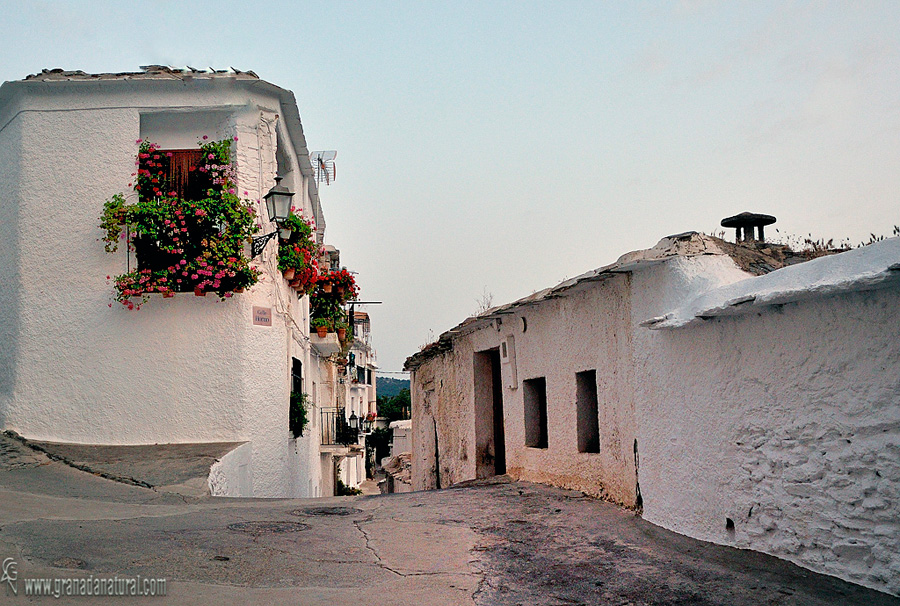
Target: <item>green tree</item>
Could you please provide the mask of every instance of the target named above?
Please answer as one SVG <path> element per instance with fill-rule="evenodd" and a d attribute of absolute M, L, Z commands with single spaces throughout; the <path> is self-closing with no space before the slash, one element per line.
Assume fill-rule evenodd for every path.
<path fill-rule="evenodd" d="M 411 410 L 411 402 L 409 389 L 402 389 L 397 396 L 389 397 L 379 397 L 377 407 L 379 416 L 386 418 L 390 421 L 409 419 Z"/>

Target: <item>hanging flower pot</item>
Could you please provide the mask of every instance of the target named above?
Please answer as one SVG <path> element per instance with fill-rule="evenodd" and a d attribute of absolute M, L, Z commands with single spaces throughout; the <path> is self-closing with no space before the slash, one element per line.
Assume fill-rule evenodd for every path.
<path fill-rule="evenodd" d="M 322 287 L 324 293 L 331 293 L 332 291 L 332 284 L 329 282 L 324 282 Z"/>
<path fill-rule="evenodd" d="M 199 287 L 195 287 L 194 292 L 195 296 L 202 297 L 206 296 L 206 291 Z"/>
<path fill-rule="evenodd" d="M 293 268 L 289 268 L 283 271 L 283 273 L 284 279 L 290 281 L 294 279 L 295 273 L 295 269 Z"/>
<path fill-rule="evenodd" d="M 344 287 L 342 286 L 338 286 L 336 290 L 337 294 L 342 297 L 344 295 L 345 291 Z"/>
<path fill-rule="evenodd" d="M 325 338 L 327 335 L 328 331 L 327 326 L 319 326 L 316 328 L 317 336 L 320 338 Z"/>

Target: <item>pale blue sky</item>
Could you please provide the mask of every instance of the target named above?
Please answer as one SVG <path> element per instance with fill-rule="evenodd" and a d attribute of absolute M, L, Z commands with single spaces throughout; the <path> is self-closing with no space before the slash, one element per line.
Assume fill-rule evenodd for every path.
<path fill-rule="evenodd" d="M 445 2 L 289 2 L 260 5 L 219 1 L 207 7 L 188 2 L 0 2 L 0 80 L 18 79 L 44 68 L 79 69 L 90 72 L 129 71 L 150 63 L 248 69 L 296 94 L 310 149 L 337 149 L 338 182 L 321 192 L 331 242 L 341 249 L 344 263 L 358 273 L 364 299 L 385 301 L 370 308 L 381 367 L 394 371 L 425 342 L 473 313 L 485 288 L 501 304 L 615 260 L 621 253 L 651 246 L 665 235 L 693 229 L 712 232 L 724 216 L 747 210 L 776 214 L 780 231 L 858 242 L 872 232 L 889 234 L 900 213 L 900 2 Z"/>

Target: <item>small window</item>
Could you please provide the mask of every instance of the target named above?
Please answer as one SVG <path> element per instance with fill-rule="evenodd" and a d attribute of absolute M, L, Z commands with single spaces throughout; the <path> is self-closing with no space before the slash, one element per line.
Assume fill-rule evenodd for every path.
<path fill-rule="evenodd" d="M 598 406 L 596 375 L 595 369 L 576 373 L 576 399 L 578 451 L 584 453 L 600 453 Z"/>
<path fill-rule="evenodd" d="M 525 445 L 530 447 L 547 449 L 548 443 L 547 410 L 546 381 L 544 377 L 523 380 L 524 413 L 525 429 Z"/>
<path fill-rule="evenodd" d="M 291 385 L 291 391 L 297 393 L 303 393 L 303 383 L 302 362 L 296 358 L 292 358 Z"/>

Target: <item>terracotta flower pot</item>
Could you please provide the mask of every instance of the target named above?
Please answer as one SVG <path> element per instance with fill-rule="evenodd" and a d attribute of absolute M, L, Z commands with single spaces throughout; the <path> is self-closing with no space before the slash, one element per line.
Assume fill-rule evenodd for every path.
<path fill-rule="evenodd" d="M 206 291 L 198 287 L 197 286 L 194 290 L 194 292 L 195 296 L 202 297 L 206 296 Z"/>
<path fill-rule="evenodd" d="M 339 296 L 343 296 L 345 291 L 344 287 L 340 286 L 338 286 L 337 289 L 337 293 Z"/>
<path fill-rule="evenodd" d="M 289 286 L 296 289 L 300 286 L 301 281 L 299 278 L 290 281 Z"/>
<path fill-rule="evenodd" d="M 337 330 L 337 334 L 340 341 L 344 341 L 346 338 L 346 329 L 344 328 L 338 328 Z"/>
<path fill-rule="evenodd" d="M 331 293 L 332 291 L 332 285 L 330 282 L 327 282 L 323 283 L 323 292 L 327 293 Z"/>
<path fill-rule="evenodd" d="M 244 292 L 246 288 L 242 287 L 238 287 L 233 290 L 234 293 L 239 294 Z"/>
<path fill-rule="evenodd" d="M 290 268 L 283 271 L 283 275 L 285 279 L 286 280 L 290 281 L 294 279 L 295 274 L 295 270 L 294 268 Z"/>
<path fill-rule="evenodd" d="M 320 327 L 316 327 L 317 336 L 320 338 L 325 338 L 327 335 L 328 330 L 326 326 L 318 326 Z"/>

